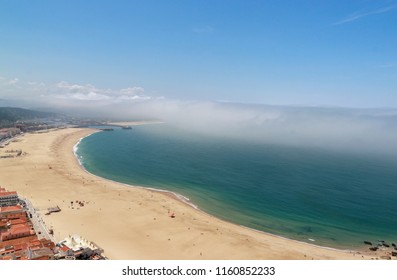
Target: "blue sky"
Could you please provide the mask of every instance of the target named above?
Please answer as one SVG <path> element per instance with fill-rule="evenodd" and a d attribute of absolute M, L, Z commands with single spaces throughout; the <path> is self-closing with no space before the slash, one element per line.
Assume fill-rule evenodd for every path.
<path fill-rule="evenodd" d="M 353 107 L 397 107 L 397 1 L 378 0 L 332 1 L 241 1 L 219 0 L 203 1 L 22 1 L 0 0 L 0 99 L 33 100 L 109 101 L 130 102 L 153 99 L 221 101 L 261 104 Z"/>

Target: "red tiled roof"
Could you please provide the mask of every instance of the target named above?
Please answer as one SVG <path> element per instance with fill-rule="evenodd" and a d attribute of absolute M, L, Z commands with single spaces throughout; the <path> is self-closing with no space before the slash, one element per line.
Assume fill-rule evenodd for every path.
<path fill-rule="evenodd" d="M 35 235 L 31 235 L 29 236 L 23 237 L 15 239 L 11 239 L 6 241 L 0 242 L 0 248 L 7 246 L 14 246 L 16 249 L 16 246 L 20 246 L 25 247 L 21 249 L 26 249 L 27 245 L 28 242 L 33 240 L 37 239 L 37 236 Z"/>
<path fill-rule="evenodd" d="M 16 224 L 18 225 L 13 225 L 9 230 L 0 234 L 1 240 L 4 240 L 13 235 L 17 235 L 19 234 L 27 236 L 35 234 L 34 233 L 34 231 L 26 224 Z M 14 239 L 13 237 L 12 239 Z"/>
<path fill-rule="evenodd" d="M 17 195 L 17 192 L 15 191 L 0 191 L 0 197 L 2 197 L 12 195 Z"/>
<path fill-rule="evenodd" d="M 64 244 L 61 248 L 60 246 L 60 250 L 64 252 L 68 251 L 69 250 L 71 249 L 67 246 L 65 245 Z"/>
<path fill-rule="evenodd" d="M 34 241 L 28 243 L 28 246 L 31 247 L 40 246 L 41 244 L 38 240 L 34 240 Z"/>
<path fill-rule="evenodd" d="M 14 245 L 14 250 L 17 251 L 27 249 L 28 245 L 27 247 L 27 243 L 21 243 L 23 244 L 18 244 Z"/>
<path fill-rule="evenodd" d="M 19 224 L 15 225 L 11 226 L 11 227 L 8 232 L 10 232 L 12 234 L 22 233 L 26 232 L 30 232 L 31 228 L 26 224 Z"/>
<path fill-rule="evenodd" d="M 0 207 L 0 213 L 3 213 L 13 211 L 21 211 L 23 210 L 22 206 L 18 205 L 14 205 L 16 206 L 10 206 Z"/>
<path fill-rule="evenodd" d="M 24 224 L 22 223 L 26 224 L 27 223 L 27 219 L 23 217 L 23 218 L 14 219 L 10 220 L 9 221 L 11 225 Z"/>

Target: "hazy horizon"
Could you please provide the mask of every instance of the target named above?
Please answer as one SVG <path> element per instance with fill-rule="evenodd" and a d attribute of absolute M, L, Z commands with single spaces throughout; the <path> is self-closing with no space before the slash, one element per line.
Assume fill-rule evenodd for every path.
<path fill-rule="evenodd" d="M 299 147 L 323 148 L 348 152 L 359 152 L 380 154 L 393 156 L 397 155 L 396 147 L 397 139 L 397 109 L 389 108 L 376 108 L 368 109 L 356 108 L 279 106 L 258 104 L 243 104 L 219 102 L 185 101 L 164 100 L 148 101 L 131 104 L 122 103 L 117 105 L 113 104 L 92 105 L 90 106 L 52 107 L 53 111 L 61 112 L 82 117 L 89 117 L 101 120 L 144 120 L 157 119 L 189 132 L 212 136 L 238 139 L 250 142 L 285 145 Z"/>
<path fill-rule="evenodd" d="M 311 2 L 279 1 L 176 1 L 171 3 L 151 0 L 147 1 L 111 1 L 72 3 L 65 1 L 42 1 L 35 3 L 30 1 L 4 2 L 0 11 L 1 26 L 0 106 L 12 105 L 28 108 L 52 108 L 57 111 L 83 116 L 107 119 L 153 118 L 163 120 L 179 127 L 199 133 L 266 142 L 347 150 L 370 151 L 395 154 L 397 139 L 397 47 L 396 27 L 397 1 L 334 1 L 315 5 Z"/>

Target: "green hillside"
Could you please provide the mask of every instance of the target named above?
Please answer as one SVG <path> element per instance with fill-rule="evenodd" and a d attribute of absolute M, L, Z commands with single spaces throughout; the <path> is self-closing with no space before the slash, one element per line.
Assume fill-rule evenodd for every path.
<path fill-rule="evenodd" d="M 7 107 L 0 107 L 0 126 L 5 126 L 16 122 L 17 121 L 35 120 L 49 118 L 55 118 L 60 116 L 59 114 L 53 113 L 43 112 L 25 109 L 21 108 Z"/>

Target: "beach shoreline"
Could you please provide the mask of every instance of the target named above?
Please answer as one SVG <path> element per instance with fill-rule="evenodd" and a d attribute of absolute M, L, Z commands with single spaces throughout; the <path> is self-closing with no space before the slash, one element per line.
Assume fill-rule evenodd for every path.
<path fill-rule="evenodd" d="M 365 247 L 354 247 L 346 249 L 335 248 L 327 246 L 320 245 L 298 240 L 263 231 L 258 229 L 248 227 L 241 224 L 233 223 L 206 212 L 197 205 L 192 202 L 190 198 L 176 192 L 171 191 L 154 187 L 149 187 L 138 185 L 134 185 L 120 182 L 106 178 L 100 176 L 89 172 L 84 166 L 81 162 L 77 154 L 77 148 L 81 141 L 86 138 L 96 133 L 100 132 L 102 131 L 98 130 L 84 137 L 80 138 L 78 142 L 73 146 L 73 152 L 79 164 L 83 171 L 102 180 L 105 180 L 110 182 L 120 184 L 132 188 L 139 188 L 144 189 L 149 191 L 158 192 L 167 196 L 171 198 L 179 201 L 208 216 L 217 219 L 221 220 L 227 223 L 231 223 L 237 226 L 260 233 L 261 234 L 269 235 L 274 237 L 283 239 L 321 248 L 342 252 L 359 251 L 365 250 Z M 128 123 L 130 125 L 143 125 L 143 123 L 136 124 Z"/>
<path fill-rule="evenodd" d="M 134 185 L 120 182 L 99 176 L 92 173 L 87 170 L 81 162 L 79 156 L 78 158 L 77 152 L 78 146 L 83 139 L 88 137 L 96 133 L 101 132 L 100 130 L 99 130 L 79 139 L 77 143 L 73 146 L 73 152 L 80 167 L 83 171 L 90 175 L 102 180 L 109 181 L 109 182 L 123 185 L 127 187 L 144 189 L 150 191 L 157 192 L 161 193 L 186 204 L 187 205 L 195 209 L 204 213 L 209 214 L 200 209 L 197 205 L 189 202 L 190 200 L 189 198 L 178 193 L 163 189 L 152 187 L 147 187 L 138 185 Z"/>
<path fill-rule="evenodd" d="M 27 152 L 24 157 L 12 159 L 1 159 L 0 166 L 5 172 L 0 175 L 0 182 L 3 187 L 15 190 L 32 201 L 40 211 L 54 204 L 60 205 L 62 211 L 44 218 L 47 225 L 54 229 L 56 239 L 60 240 L 66 236 L 77 233 L 95 242 L 105 249 L 105 255 L 111 259 L 325 259 L 369 259 L 377 257 L 376 253 L 367 252 L 363 250 L 343 250 L 325 247 L 300 241 L 293 240 L 221 220 L 183 201 L 178 195 L 172 192 L 120 183 L 91 174 L 83 167 L 75 153 L 76 145 L 84 138 L 98 131 L 87 128 L 82 129 L 71 128 L 42 134 L 31 134 L 24 136 L 22 141 L 11 144 Z M 69 201 L 73 201 L 77 199 L 87 201 L 86 206 L 72 210 Z M 169 217 L 170 211 L 176 214 L 175 218 Z M 19 176 L 24 170 L 26 174 Z"/>

